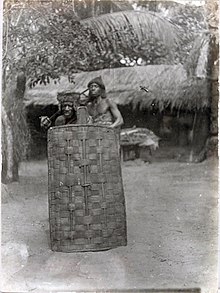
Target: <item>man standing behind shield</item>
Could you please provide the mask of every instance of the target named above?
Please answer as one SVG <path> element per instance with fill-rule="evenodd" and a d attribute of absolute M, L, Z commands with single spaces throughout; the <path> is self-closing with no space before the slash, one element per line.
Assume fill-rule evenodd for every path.
<path fill-rule="evenodd" d="M 101 76 L 100 76 L 93 79 L 88 83 L 89 95 L 86 105 L 87 106 L 89 115 L 92 117 L 92 123 L 96 125 L 101 125 L 108 126 L 112 128 L 116 128 L 120 127 L 123 123 L 123 119 L 121 114 L 116 104 L 108 98 L 106 97 L 105 86 L 101 78 Z"/>

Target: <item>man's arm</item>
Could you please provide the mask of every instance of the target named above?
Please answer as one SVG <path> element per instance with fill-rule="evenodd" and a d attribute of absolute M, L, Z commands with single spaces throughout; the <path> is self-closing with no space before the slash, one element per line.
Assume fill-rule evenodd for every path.
<path fill-rule="evenodd" d="M 109 110 L 110 110 L 112 114 L 115 119 L 114 123 L 109 127 L 114 128 L 121 126 L 124 122 L 121 114 L 117 106 L 114 102 L 109 99 L 107 99 L 108 107 L 109 105 Z"/>

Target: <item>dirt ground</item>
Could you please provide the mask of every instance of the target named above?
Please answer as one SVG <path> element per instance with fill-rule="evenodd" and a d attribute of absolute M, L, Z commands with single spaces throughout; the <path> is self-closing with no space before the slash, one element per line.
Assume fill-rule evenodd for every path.
<path fill-rule="evenodd" d="M 20 182 L 7 185 L 8 195 L 2 197 L 2 291 L 9 292 L 41 292 L 56 291 L 112 289 L 181 288 L 201 288 L 203 293 L 217 293 L 217 195 L 218 163 L 212 159 L 198 164 L 194 164 L 175 162 L 157 162 L 150 164 L 146 164 L 138 160 L 134 161 L 124 162 L 122 167 L 127 214 L 128 245 L 104 252 L 76 253 L 59 253 L 50 251 L 49 240 L 47 178 L 47 161 L 39 161 L 22 163 L 20 170 Z"/>

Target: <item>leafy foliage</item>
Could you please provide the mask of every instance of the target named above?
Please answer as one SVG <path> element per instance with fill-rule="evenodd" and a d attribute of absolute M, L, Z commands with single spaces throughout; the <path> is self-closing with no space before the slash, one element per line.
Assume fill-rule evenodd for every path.
<path fill-rule="evenodd" d="M 181 44 L 178 49 L 175 53 L 175 59 L 184 64 L 187 60 L 188 56 L 190 52 L 194 47 L 194 42 L 197 37 L 203 33 L 207 31 L 207 26 L 205 12 L 204 8 L 200 6 L 185 5 L 178 3 L 168 1 L 166 4 L 166 2 L 143 0 L 134 0 L 138 8 L 144 10 L 151 11 L 168 19 L 174 24 L 182 28 L 183 32 L 181 42 Z"/>
<path fill-rule="evenodd" d="M 71 11 L 66 7 L 54 8 L 52 5 L 46 9 L 43 5 L 34 6 L 24 4 L 24 7 L 11 9 L 10 14 L 7 14 L 5 18 L 4 51 L 4 64 L 8 71 L 15 72 L 21 68 L 25 68 L 26 74 L 31 80 L 31 85 L 35 85 L 38 82 L 45 84 L 50 81 L 50 78 L 54 79 L 58 78 L 62 74 L 69 75 L 80 70 L 89 70 L 91 63 L 90 57 L 92 59 L 99 54 L 95 46 L 94 37 L 89 30 L 81 25 L 79 21 Z"/>
<path fill-rule="evenodd" d="M 76 0 L 48 1 L 33 1 L 24 0 L 20 1 L 6 0 L 4 3 L 4 29 L 3 46 L 4 56 L 3 60 L 4 66 L 4 72 L 5 85 L 7 82 L 7 77 L 21 69 L 25 69 L 25 73 L 30 81 L 30 86 L 34 86 L 38 83 L 44 84 L 48 83 L 52 79 L 58 79 L 62 75 L 69 75 L 71 81 L 71 75 L 79 71 L 87 71 L 107 67 L 115 63 L 109 57 L 109 52 L 105 51 L 101 51 L 97 44 L 97 38 L 88 26 L 86 27 L 80 23 L 80 19 L 86 18 L 113 11 L 117 11 L 117 5 L 112 1 L 86 0 L 80 1 Z"/>
<path fill-rule="evenodd" d="M 154 1 L 134 1 L 142 8 L 152 13 L 131 15 L 127 12 L 112 14 L 108 14 L 84 20 L 80 19 L 112 11 L 112 1 L 86 1 L 67 1 L 31 2 L 23 0 L 18 2 L 7 0 L 5 4 L 4 25 L 4 56 L 3 60 L 4 66 L 4 80 L 6 85 L 8 73 L 13 74 L 23 69 L 28 79 L 31 87 L 38 83 L 47 85 L 52 79 L 56 83 L 62 75 L 68 75 L 70 81 L 74 81 L 74 73 L 81 71 L 87 71 L 127 66 L 154 64 L 170 64 L 185 63 L 193 47 L 194 41 L 199 32 L 204 31 L 206 26 L 202 9 L 189 6 L 176 4 L 168 8 L 165 4 L 158 4 Z M 174 45 L 178 35 L 178 46 Z M 165 20 L 165 15 L 171 22 Z"/>
<path fill-rule="evenodd" d="M 169 41 L 165 44 L 163 40 L 152 32 L 159 32 L 165 25 L 170 33 L 170 38 L 175 38 L 174 34 L 175 28 L 165 20 L 159 18 L 158 22 L 152 22 L 153 17 L 149 15 L 145 19 L 147 29 L 152 31 L 147 38 L 140 39 L 137 32 L 142 30 L 141 24 L 131 24 L 130 20 L 126 19 L 127 16 L 118 14 L 116 23 L 112 22 L 110 14 L 104 15 L 100 24 L 103 29 L 98 33 L 91 24 L 97 19 L 89 19 L 85 22 L 80 20 L 79 13 L 83 8 L 77 10 L 78 1 L 52 1 L 43 3 L 37 2 L 28 2 L 24 0 L 12 5 L 10 1 L 6 1 L 4 19 L 4 58 L 3 58 L 5 73 L 13 73 L 23 68 L 30 82 L 30 86 L 34 86 L 38 83 L 44 84 L 49 83 L 53 78 L 55 81 L 62 75 L 68 75 L 71 81 L 75 73 L 81 71 L 88 71 L 106 68 L 127 66 L 149 64 L 159 64 L 164 63 L 171 64 L 174 62 Z M 89 2 L 83 1 L 85 8 L 84 12 L 88 12 Z M 126 58 L 130 60 L 126 65 L 120 60 L 125 60 Z M 110 9 L 108 6 L 107 9 L 100 9 L 100 13 Z M 92 13 L 98 13 L 98 7 Z M 142 59 L 141 64 L 136 61 Z M 103 6 L 104 1 L 100 1 Z M 164 34 L 160 32 L 160 37 Z M 88 13 L 88 17 L 92 14 Z M 116 24 L 120 24 L 118 28 Z M 80 16 L 85 17 L 85 14 Z"/>

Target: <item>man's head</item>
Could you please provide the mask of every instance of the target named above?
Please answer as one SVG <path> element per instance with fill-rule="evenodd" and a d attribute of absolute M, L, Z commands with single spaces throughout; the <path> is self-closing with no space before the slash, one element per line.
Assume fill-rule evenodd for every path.
<path fill-rule="evenodd" d="M 67 117 L 67 119 L 72 117 L 75 112 L 75 110 L 73 104 L 73 103 L 66 101 L 65 103 L 64 101 L 61 105 L 62 112 L 65 117 L 66 119 Z"/>
<path fill-rule="evenodd" d="M 101 76 L 100 76 L 98 77 L 97 77 L 91 80 L 88 84 L 89 93 L 89 97 L 94 98 L 101 96 L 103 98 L 107 97 L 106 96 L 105 90 L 105 86 L 101 78 Z"/>
<path fill-rule="evenodd" d="M 68 119 L 69 119 L 76 115 L 76 107 L 77 101 L 79 98 L 79 94 L 77 93 L 70 92 L 64 91 L 66 92 L 58 93 L 58 94 L 57 98 L 59 102 L 61 107 L 61 111 L 65 118 Z"/>

